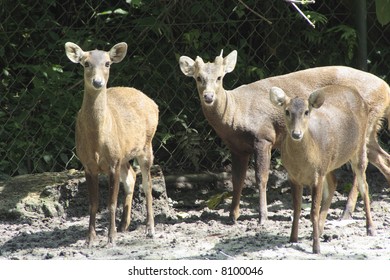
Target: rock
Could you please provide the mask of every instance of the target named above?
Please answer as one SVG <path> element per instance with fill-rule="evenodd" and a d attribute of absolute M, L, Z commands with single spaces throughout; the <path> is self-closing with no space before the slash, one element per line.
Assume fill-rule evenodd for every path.
<path fill-rule="evenodd" d="M 88 196 L 84 174 L 83 172 L 73 170 L 70 172 L 56 172 L 37 174 L 22 175 L 0 181 L 0 215 L 0 219 L 8 220 L 23 219 L 38 219 L 58 217 L 80 217 L 84 215 L 88 215 Z M 151 173 L 152 178 L 155 215 L 173 216 L 172 210 L 166 192 L 165 183 L 163 173 L 159 166 L 153 166 Z M 144 206 L 138 207 L 137 204 L 145 204 L 144 196 L 139 191 L 142 187 L 142 177 L 137 174 L 136 186 L 141 186 L 140 188 L 136 187 L 133 206 L 133 216 L 138 217 L 142 221 L 146 216 L 146 210 Z M 100 210 L 105 209 L 108 195 L 108 181 L 106 175 L 99 176 L 100 194 Z M 118 197 L 118 206 L 120 207 L 122 202 L 123 192 L 121 187 Z M 136 213 L 138 209 L 142 213 Z"/>

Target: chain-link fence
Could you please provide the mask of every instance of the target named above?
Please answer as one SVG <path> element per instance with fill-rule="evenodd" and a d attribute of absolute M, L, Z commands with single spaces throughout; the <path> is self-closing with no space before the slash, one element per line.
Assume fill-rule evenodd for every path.
<path fill-rule="evenodd" d="M 238 50 L 238 62 L 235 70 L 225 77 L 224 85 L 228 89 L 263 78 L 316 66 L 341 64 L 357 67 L 358 37 L 356 22 L 364 22 L 364 18 L 358 18 L 355 14 L 355 1 L 318 1 L 314 4 L 298 5 L 317 27 L 313 29 L 291 4 L 283 0 L 192 1 L 186 0 L 155 0 L 149 1 L 133 0 L 97 1 L 53 0 L 33 1 L 21 0 L 17 1 L 3 0 L 0 7 L 0 61 L 1 65 L 0 102 L 0 174 L 13 176 L 18 174 L 81 168 L 74 151 L 74 120 L 82 101 L 83 87 L 81 66 L 73 64 L 65 56 L 64 43 L 71 40 L 86 50 L 97 48 L 107 50 L 115 43 L 126 41 L 129 47 L 127 57 L 119 64 L 113 65 L 109 84 L 137 87 L 157 102 L 160 109 L 160 122 L 154 142 L 155 163 L 161 165 L 166 173 L 192 172 L 202 170 L 218 170 L 229 161 L 229 153 L 204 118 L 193 80 L 184 76 L 178 66 L 178 56 L 185 55 L 195 58 L 198 54 L 205 60 L 212 60 L 224 49 L 226 54 L 234 49 Z M 380 26 L 376 18 L 374 0 L 367 0 L 368 71 L 390 82 L 390 26 Z M 383 145 L 388 150 L 389 134 L 384 129 L 379 136 Z"/>

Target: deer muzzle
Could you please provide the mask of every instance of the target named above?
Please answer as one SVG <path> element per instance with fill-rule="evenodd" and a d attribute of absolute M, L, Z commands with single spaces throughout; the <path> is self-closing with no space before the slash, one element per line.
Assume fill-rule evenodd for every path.
<path fill-rule="evenodd" d="M 104 80 L 102 79 L 93 79 L 92 82 L 93 87 L 96 89 L 101 89 L 104 85 Z"/>
<path fill-rule="evenodd" d="M 214 92 L 210 91 L 205 92 L 207 91 L 205 91 L 203 94 L 203 97 L 206 104 L 212 104 L 214 100 Z"/>
<path fill-rule="evenodd" d="M 296 141 L 298 141 L 302 140 L 303 136 L 303 135 L 302 131 L 298 130 L 292 130 L 291 133 L 291 138 Z"/>

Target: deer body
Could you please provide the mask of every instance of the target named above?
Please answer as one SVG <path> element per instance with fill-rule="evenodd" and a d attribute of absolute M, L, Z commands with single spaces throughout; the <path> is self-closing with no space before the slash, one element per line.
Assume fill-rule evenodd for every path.
<path fill-rule="evenodd" d="M 151 237 L 154 232 L 154 219 L 151 193 L 152 189 L 150 171 L 153 161 L 152 140 L 158 124 L 158 108 L 154 101 L 141 92 L 134 88 L 120 87 L 107 88 L 109 73 L 109 66 L 122 60 L 126 54 L 127 46 L 124 42 L 116 45 L 108 52 L 98 50 L 85 52 L 76 44 L 68 42 L 65 46 L 67 56 L 72 62 L 82 64 L 84 68 L 84 93 L 83 102 L 76 121 L 76 152 L 85 170 L 86 179 L 89 195 L 89 205 L 90 217 L 87 244 L 91 246 L 96 237 L 96 215 L 98 208 L 99 195 L 98 186 L 98 177 L 99 173 L 107 174 L 109 178 L 109 210 L 110 216 L 108 238 L 108 245 L 114 245 L 116 236 L 115 215 L 120 180 L 124 185 L 125 195 L 120 230 L 126 231 L 130 223 L 132 202 L 135 180 L 135 173 L 128 161 L 135 158 L 140 165 L 142 176 L 142 183 L 146 197 L 147 213 L 146 233 Z"/>
<path fill-rule="evenodd" d="M 301 209 L 302 190 L 304 186 L 312 187 L 312 197 L 311 218 L 313 225 L 313 253 L 320 253 L 319 237 L 322 233 L 327 213 L 336 187 L 333 170 L 350 161 L 358 182 L 359 188 L 365 203 L 367 234 L 374 235 L 374 228 L 370 212 L 370 205 L 368 189 L 365 174 L 367 165 L 366 134 L 368 129 L 367 122 L 368 108 L 357 91 L 343 86 L 328 86 L 318 90 L 311 94 L 308 100 L 296 97 L 291 99 L 285 95 L 284 91 L 276 87 L 270 89 L 270 99 L 277 106 L 281 106 L 285 114 L 286 127 L 288 133 L 282 142 L 281 147 L 282 162 L 288 173 L 292 188 L 294 216 L 290 242 L 297 242 L 298 234 L 298 225 Z"/>
<path fill-rule="evenodd" d="M 287 95 L 297 94 L 302 97 L 308 97 L 310 93 L 327 85 L 355 86 L 369 107 L 369 124 L 370 128 L 368 148 L 369 159 L 386 177 L 390 183 L 390 156 L 378 145 L 376 133 L 378 120 L 385 115 L 390 119 L 390 90 L 388 85 L 382 80 L 374 75 L 350 68 L 341 66 L 334 66 L 314 68 L 265 79 L 230 90 L 223 89 L 223 78 L 225 74 L 234 70 L 238 53 L 234 51 L 225 57 L 219 56 L 211 63 L 204 63 L 200 56 L 194 60 L 185 56 L 180 57 L 179 63 L 182 72 L 187 76 L 193 77 L 196 81 L 198 92 L 205 117 L 230 150 L 232 155 L 232 170 L 233 198 L 230 213 L 231 220 L 235 222 L 239 216 L 239 203 L 250 155 L 254 154 L 256 184 L 260 192 L 259 205 L 259 220 L 262 225 L 267 218 L 266 186 L 268 178 L 272 148 L 280 148 L 280 143 L 285 133 L 285 126 L 283 114 L 273 106 L 269 98 L 269 91 L 271 87 L 276 86 L 284 89 Z"/>

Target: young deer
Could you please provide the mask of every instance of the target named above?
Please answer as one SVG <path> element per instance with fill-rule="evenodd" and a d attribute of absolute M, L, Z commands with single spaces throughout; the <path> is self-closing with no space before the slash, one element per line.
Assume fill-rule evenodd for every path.
<path fill-rule="evenodd" d="M 147 211 L 146 234 L 151 237 L 154 233 L 154 219 L 152 203 L 152 188 L 150 170 L 153 161 L 152 140 L 158 124 L 158 108 L 154 101 L 141 92 L 133 88 L 123 87 L 117 87 L 107 88 L 110 65 L 122 61 L 127 51 L 127 43 L 116 44 L 107 52 L 98 50 L 84 51 L 76 44 L 69 42 L 65 44 L 66 55 L 72 62 L 81 64 L 84 68 L 84 95 L 82 105 L 77 117 L 76 126 L 76 151 L 79 158 L 84 167 L 89 196 L 89 208 L 90 216 L 87 243 L 90 247 L 96 237 L 95 228 L 99 197 L 98 184 L 98 173 L 106 173 L 109 178 L 109 211 L 110 217 L 108 237 L 108 245 L 115 245 L 116 230 L 115 223 L 115 215 L 120 181 L 122 181 L 126 195 L 124 200 L 123 213 L 119 230 L 126 231 L 130 223 L 133 192 L 135 181 L 135 173 L 128 162 L 135 157 L 140 165 L 142 176 L 142 184 L 146 198 Z"/>
<path fill-rule="evenodd" d="M 281 147 L 281 156 L 283 165 L 287 170 L 292 187 L 293 205 L 293 224 L 290 238 L 290 242 L 297 242 L 298 236 L 298 226 L 301 210 L 302 191 L 304 186 L 312 187 L 311 219 L 313 226 L 313 253 L 320 253 L 319 238 L 323 231 L 327 214 L 336 186 L 333 170 L 350 161 L 359 186 L 359 190 L 364 200 L 365 205 L 367 234 L 374 235 L 374 228 L 370 211 L 370 202 L 365 172 L 367 165 L 366 139 L 368 108 L 357 91 L 351 88 L 342 86 L 327 86 L 312 93 L 308 99 L 287 97 L 283 90 L 277 87 L 270 88 L 270 100 L 276 106 L 280 106 L 284 112 L 286 128 L 288 134 L 282 142 Z M 324 200 L 321 206 L 322 197 Z"/>
<path fill-rule="evenodd" d="M 268 181 L 271 153 L 271 148 L 278 148 L 285 129 L 283 114 L 273 106 L 269 99 L 269 91 L 272 86 L 277 86 L 283 88 L 289 96 L 297 92 L 302 97 L 307 98 L 310 93 L 324 86 L 333 84 L 337 85 L 356 86 L 360 94 L 369 106 L 369 124 L 370 128 L 368 148 L 368 157 L 370 162 L 380 169 L 390 184 L 390 157 L 379 145 L 377 141 L 377 122 L 383 116 L 388 109 L 386 117 L 390 120 L 390 90 L 388 85 L 381 79 L 371 74 L 351 68 L 340 66 L 335 66 L 314 68 L 269 78 L 236 88 L 230 91 L 223 88 L 223 77 L 234 69 L 237 59 L 237 52 L 233 51 L 224 58 L 220 55 L 211 63 L 205 63 L 199 56 L 194 60 L 186 56 L 181 56 L 179 60 L 181 71 L 187 76 L 193 77 L 196 82 L 203 112 L 208 121 L 230 150 L 232 157 L 232 170 L 233 198 L 230 213 L 231 220 L 235 222 L 239 216 L 239 203 L 250 155 L 254 153 L 256 184 L 260 193 L 259 209 L 260 215 L 259 220 L 262 225 L 267 218 L 266 186 Z"/>

